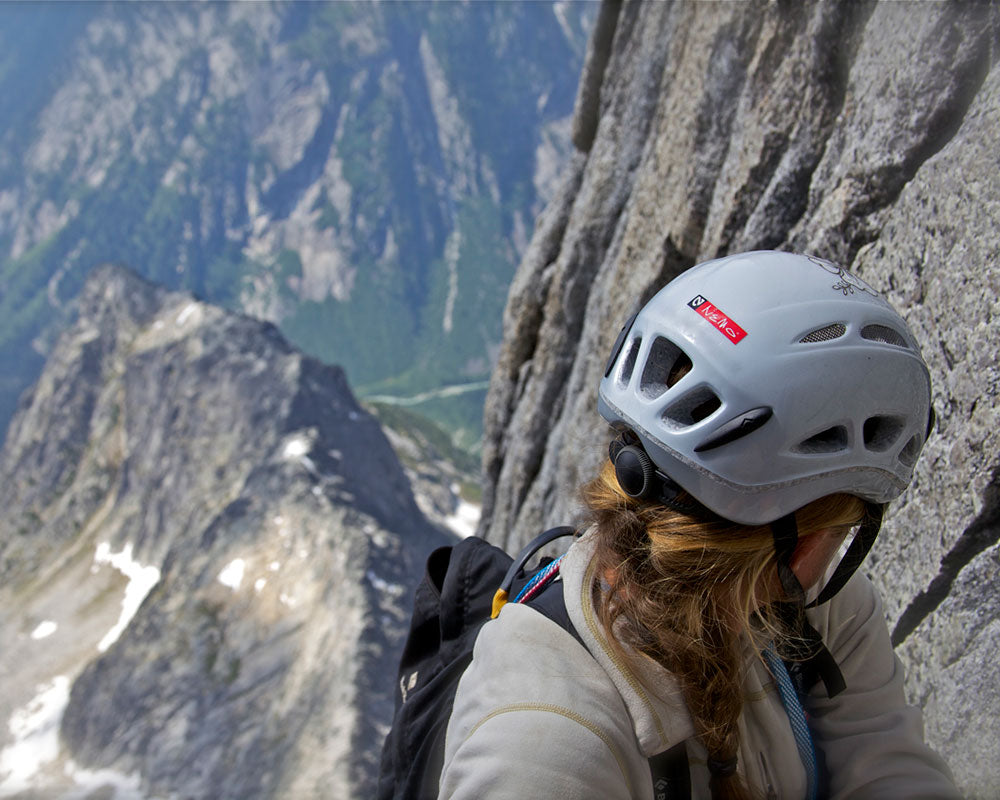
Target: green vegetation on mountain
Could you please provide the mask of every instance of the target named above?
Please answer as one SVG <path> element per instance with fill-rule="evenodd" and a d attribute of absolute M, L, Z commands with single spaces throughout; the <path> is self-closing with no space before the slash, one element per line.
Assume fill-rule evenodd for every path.
<path fill-rule="evenodd" d="M 48 9 L 0 8 L 0 137 L 0 359 L 0 427 L 6 424 L 20 392 L 35 378 L 52 332 L 64 325 L 69 304 L 93 266 L 106 262 L 124 263 L 152 280 L 228 307 L 271 318 L 304 351 L 342 365 L 359 393 L 410 397 L 457 385 L 480 384 L 488 378 L 510 279 L 541 200 L 535 181 L 542 130 L 570 114 L 590 10 L 584 4 L 517 3 L 293 4 L 271 8 L 200 4 L 76 6 L 58 23 Z M 409 408 L 437 420 L 464 447 L 475 448 L 481 432 L 482 388 L 462 393 L 443 393 Z M 48 63 L 38 55 L 49 34 L 60 48 Z"/>

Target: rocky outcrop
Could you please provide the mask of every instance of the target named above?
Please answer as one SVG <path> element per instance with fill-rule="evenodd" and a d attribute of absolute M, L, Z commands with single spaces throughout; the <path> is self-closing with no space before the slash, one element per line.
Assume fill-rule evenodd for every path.
<path fill-rule="evenodd" d="M 309 359 L 289 346 L 274 327 L 154 286 L 121 268 L 104 267 L 93 274 L 80 298 L 78 321 L 60 340 L 35 388 L 23 398 L 0 459 L 0 665 L 4 680 L 0 716 L 12 724 L 0 731 L 0 792 L 35 795 L 119 785 L 131 796 L 246 797 L 370 797 L 385 726 L 391 716 L 395 662 L 409 618 L 410 586 L 428 549 L 448 539 L 423 520 L 398 461 L 377 422 L 355 402 L 341 370 Z M 43 738 L 51 731 L 50 749 L 35 747 L 32 761 L 16 746 Z"/>
<path fill-rule="evenodd" d="M 585 68 L 574 131 L 580 151 L 564 174 L 564 185 L 545 211 L 515 278 L 504 320 L 504 342 L 486 406 L 484 535 L 512 548 L 548 525 L 572 520 L 578 509 L 574 488 L 593 473 L 606 452 L 607 432 L 596 411 L 595 393 L 601 370 L 621 323 L 663 283 L 699 261 L 742 249 L 779 248 L 811 252 L 837 260 L 886 293 L 914 327 L 932 372 L 938 421 L 909 492 L 894 507 L 867 567 L 882 589 L 898 652 L 910 669 L 909 697 L 925 707 L 928 739 L 948 757 L 966 794 L 989 797 L 998 780 L 992 752 L 1000 730 L 1000 698 L 991 680 L 990 653 L 996 650 L 998 593 L 993 583 L 998 555 L 998 436 L 996 340 L 991 324 L 998 310 L 998 193 L 1000 13 L 995 5 L 977 4 L 815 3 L 724 4 L 627 2 L 615 13 L 602 9 Z M 595 96 L 600 98 L 596 125 L 588 122 Z M 599 41 L 611 35 L 611 51 L 603 56 Z"/>

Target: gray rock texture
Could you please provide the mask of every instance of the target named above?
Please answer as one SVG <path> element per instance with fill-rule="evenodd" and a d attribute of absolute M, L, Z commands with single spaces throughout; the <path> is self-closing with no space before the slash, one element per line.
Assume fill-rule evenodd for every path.
<path fill-rule="evenodd" d="M 377 422 L 355 402 L 341 370 L 305 357 L 288 345 L 273 326 L 155 287 L 121 268 L 105 267 L 93 273 L 80 299 L 77 323 L 62 336 L 36 387 L 22 399 L 0 458 L 0 717 L 24 722 L 0 731 L 3 753 L 25 735 L 32 699 L 53 687 L 68 686 L 64 710 L 53 716 L 62 745 L 23 779 L 30 797 L 79 791 L 80 776 L 110 769 L 140 797 L 370 797 L 382 741 L 391 712 L 396 660 L 409 619 L 410 588 L 428 549 L 448 539 L 423 520 L 401 467 Z M 136 569 L 154 580 L 133 618 L 121 613 L 136 586 Z M 0 782 L 6 795 L 20 786 L 3 770 L 11 759 L 0 753 Z"/>
<path fill-rule="evenodd" d="M 617 15 L 602 12 L 594 37 L 614 31 L 606 66 L 586 64 L 574 131 L 579 151 L 564 175 L 564 185 L 543 214 L 512 285 L 504 325 L 504 342 L 487 400 L 482 534 L 513 549 L 546 526 L 572 521 L 579 509 L 575 488 L 592 475 L 606 453 L 607 431 L 596 411 L 596 384 L 623 321 L 663 283 L 697 262 L 731 252 L 760 248 L 803 250 L 837 260 L 886 293 L 914 327 L 932 372 L 938 421 L 909 491 L 893 508 L 867 567 L 885 595 L 889 626 L 909 673 L 909 697 L 925 709 L 928 740 L 950 760 L 961 788 L 971 797 L 992 797 L 1000 790 L 996 753 L 1000 707 L 991 656 L 997 651 L 998 431 L 997 390 L 1000 197 L 1000 7 L 992 4 L 834 3 L 624 3 Z M 590 122 L 595 93 L 600 97 L 596 127 Z M 602 48 L 592 44 L 588 58 L 599 59 Z"/>

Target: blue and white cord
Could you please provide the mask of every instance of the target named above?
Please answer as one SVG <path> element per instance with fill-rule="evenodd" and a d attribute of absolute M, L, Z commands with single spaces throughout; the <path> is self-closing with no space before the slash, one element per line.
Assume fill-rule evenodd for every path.
<path fill-rule="evenodd" d="M 774 651 L 773 646 L 769 646 L 763 653 L 769 669 L 777 686 L 782 702 L 791 725 L 799 755 L 806 773 L 807 781 L 807 791 L 806 796 L 808 800 L 815 800 L 817 796 L 818 782 L 818 770 L 815 750 L 805 713 L 785 664 Z"/>

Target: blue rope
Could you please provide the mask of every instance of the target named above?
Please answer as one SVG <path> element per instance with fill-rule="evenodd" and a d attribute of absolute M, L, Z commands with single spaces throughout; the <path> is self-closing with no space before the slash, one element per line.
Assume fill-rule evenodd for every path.
<path fill-rule="evenodd" d="M 784 662 L 775 653 L 772 645 L 763 652 L 768 667 L 774 679 L 793 732 L 798 752 L 807 776 L 807 800 L 815 800 L 817 796 L 818 773 L 815 750 L 805 713 Z"/>
<path fill-rule="evenodd" d="M 520 602 L 523 597 L 537 585 L 545 581 L 557 572 L 565 555 L 565 553 L 557 559 L 535 574 L 532 578 L 522 589 L 515 598 L 513 602 L 516 603 Z"/>

